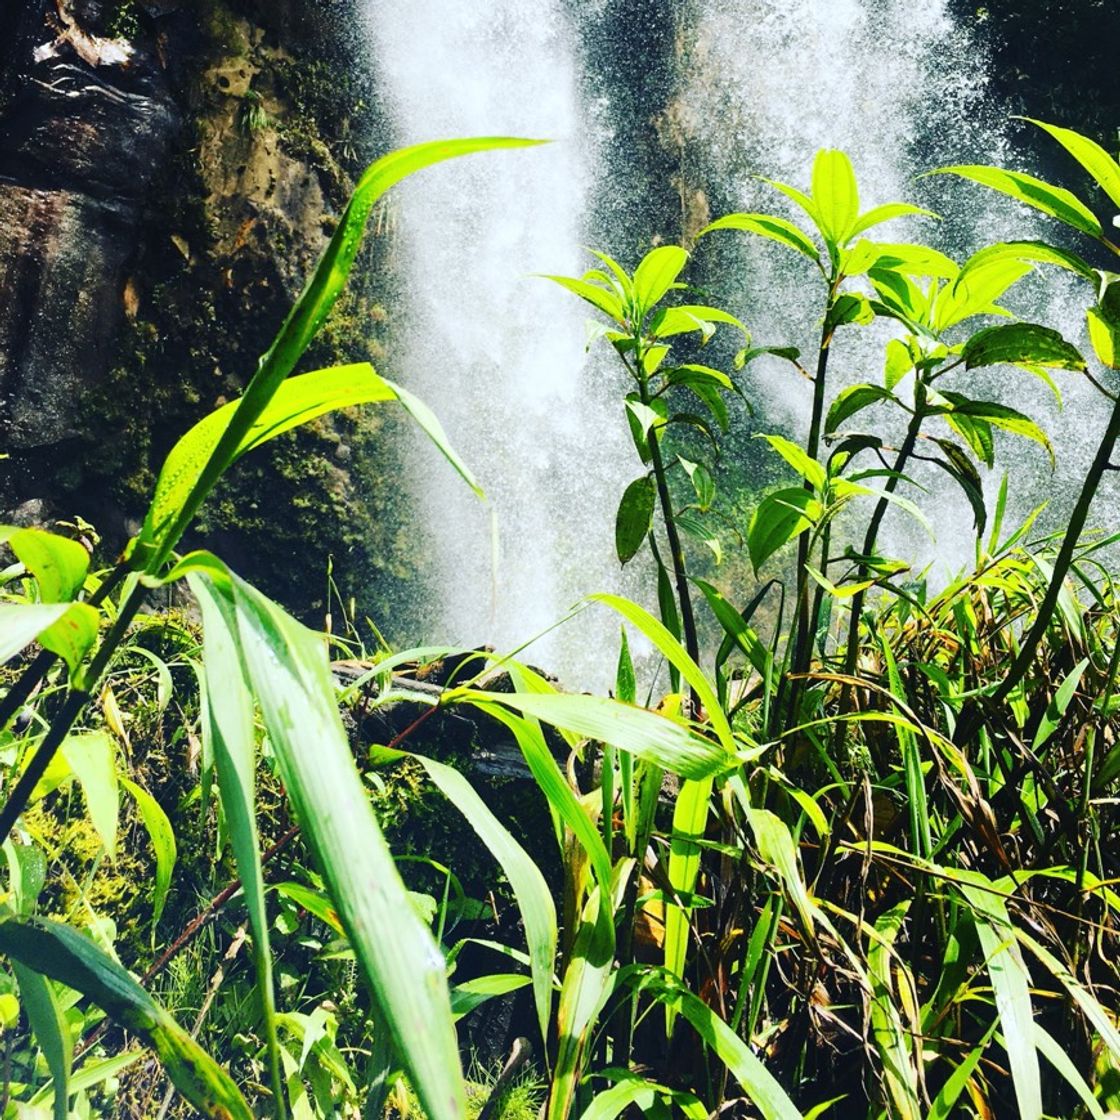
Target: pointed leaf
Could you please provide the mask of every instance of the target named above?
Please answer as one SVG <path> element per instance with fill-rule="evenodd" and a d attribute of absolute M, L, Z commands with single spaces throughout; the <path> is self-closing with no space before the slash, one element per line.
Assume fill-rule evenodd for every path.
<path fill-rule="evenodd" d="M 623 494 L 616 517 L 615 536 L 616 550 L 620 563 L 624 565 L 637 553 L 651 528 L 656 498 L 655 484 L 652 478 L 647 475 L 633 481 Z"/>
<path fill-rule="evenodd" d="M 737 230 L 749 232 L 777 242 L 800 253 L 815 262 L 819 262 L 819 253 L 811 239 L 793 223 L 786 219 L 761 213 L 736 213 L 718 219 L 701 230 L 698 237 L 717 230 Z"/>
<path fill-rule="evenodd" d="M 667 245 L 655 248 L 646 255 L 636 268 L 633 278 L 634 298 L 639 310 L 639 315 L 643 316 L 661 300 L 676 281 L 688 261 L 688 253 L 679 246 Z"/>
<path fill-rule="evenodd" d="M 975 333 L 965 342 L 962 353 L 968 369 L 999 364 L 1028 363 L 1047 367 L 1083 371 L 1086 363 L 1076 348 L 1066 341 L 1058 331 L 1033 323 L 1018 322 L 987 328 Z"/>
<path fill-rule="evenodd" d="M 859 206 L 858 191 L 852 166 L 847 156 L 842 151 L 827 149 L 818 152 L 815 158 L 812 174 L 812 196 L 821 218 L 821 232 L 828 240 L 837 245 L 846 243 L 857 220 Z"/>

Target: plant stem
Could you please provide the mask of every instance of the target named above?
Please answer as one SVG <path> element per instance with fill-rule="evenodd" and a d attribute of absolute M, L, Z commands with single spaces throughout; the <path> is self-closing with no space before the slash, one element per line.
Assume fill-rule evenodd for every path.
<path fill-rule="evenodd" d="M 1073 510 L 1052 570 L 1050 581 L 1033 623 L 1021 642 L 1018 655 L 990 699 L 992 707 L 1002 704 L 1021 681 L 1032 664 L 1040 644 L 1048 628 L 1066 576 L 1069 570 L 1092 503 L 1104 474 L 1109 468 L 1109 461 L 1120 432 L 1120 398 L 1114 405 L 1106 428 Z M 978 729 L 982 718 L 978 705 L 974 703 L 962 711 L 953 739 L 957 745 L 967 742 Z"/>
<path fill-rule="evenodd" d="M 924 418 L 924 390 L 919 390 L 921 395 L 900 449 L 892 467 L 891 476 L 887 479 L 883 489 L 883 495 L 877 503 L 868 524 L 863 543 L 861 556 L 871 557 L 877 542 L 877 536 L 890 501 L 889 497 L 896 489 L 902 473 L 916 445 Z M 844 672 L 849 676 L 854 676 L 858 664 L 859 642 L 859 624 L 866 592 L 861 590 L 853 594 L 845 659 Z M 856 583 L 866 579 L 870 570 L 866 561 L 861 560 L 857 568 Z"/>
<path fill-rule="evenodd" d="M 71 687 L 62 708 L 53 720 L 46 734 L 0 812 L 0 846 L 5 841 L 29 801 L 36 786 L 82 710 L 88 701 L 142 603 L 147 591 L 137 582 L 122 605 L 114 624 L 99 648 L 98 652 L 84 676 L 84 688 Z"/>
<path fill-rule="evenodd" d="M 27 701 L 59 658 L 49 650 L 42 650 L 11 687 L 0 703 L 0 730 L 6 727 L 15 714 Z M 98 607 L 118 585 L 129 571 L 124 564 L 118 563 L 110 572 L 87 602 L 92 607 Z"/>
<path fill-rule="evenodd" d="M 648 438 L 651 462 L 672 563 L 677 596 L 681 612 L 681 619 L 685 648 L 690 658 L 699 666 L 699 651 L 695 619 L 689 590 L 683 549 L 675 518 L 664 465 L 656 434 L 651 428 Z M 639 376 L 639 384 L 642 403 L 649 405 L 648 382 L 644 376 Z M 694 689 L 690 690 L 692 715 L 697 716 L 699 712 L 699 699 Z M 641 370 L 641 360 L 639 356 L 637 369 Z"/>

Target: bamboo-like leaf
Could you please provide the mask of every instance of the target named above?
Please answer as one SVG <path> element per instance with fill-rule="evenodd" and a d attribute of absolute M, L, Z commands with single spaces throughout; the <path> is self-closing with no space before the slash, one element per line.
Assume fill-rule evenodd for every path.
<path fill-rule="evenodd" d="M 132 550 L 132 563 L 153 575 L 158 572 L 209 492 L 241 448 L 243 440 L 291 372 L 324 321 L 344 287 L 359 248 L 366 222 L 374 204 L 388 189 L 412 173 L 442 161 L 486 150 L 529 146 L 541 142 L 515 138 L 489 137 L 427 142 L 395 151 L 374 162 L 363 174 L 314 273 L 261 361 L 216 446 L 181 464 L 182 483 L 176 478 L 171 484 L 177 492 L 186 491 L 176 511 L 162 510 L 145 518 L 144 527 Z"/>
<path fill-rule="evenodd" d="M 1096 237 L 1101 235 L 1101 226 L 1090 208 L 1071 192 L 1063 188 L 1056 187 L 1033 176 L 996 167 L 976 165 L 961 165 L 942 168 L 930 174 L 953 174 L 988 187 L 1060 220 L 1078 230 Z"/>
<path fill-rule="evenodd" d="M 63 1011 L 47 979 L 39 972 L 19 961 L 13 959 L 12 966 L 19 988 L 22 1005 L 27 1014 L 32 1032 L 46 1060 L 54 1088 L 53 1113 L 55 1120 L 67 1120 L 70 1112 L 69 1103 L 73 1050 L 70 1031 Z"/>
<path fill-rule="evenodd" d="M 1033 421 L 1022 413 L 1008 406 L 994 402 L 973 400 L 956 393 L 944 391 L 941 395 L 951 406 L 950 416 L 982 420 L 987 424 L 1038 442 L 1047 452 L 1053 465 L 1054 459 L 1053 447 L 1045 432 Z"/>
<path fill-rule="evenodd" d="M 1038 1051 L 1044 1056 L 1075 1092 L 1093 1120 L 1106 1120 L 1104 1111 L 1087 1083 L 1067 1052 L 1040 1024 L 1036 1023 L 1034 1028 L 1035 1042 Z"/>
<path fill-rule="evenodd" d="M 430 932 L 415 913 L 374 817 L 338 714 L 326 652 L 319 639 L 245 582 L 219 571 L 211 584 L 234 605 L 238 643 L 248 679 L 258 699 L 285 788 L 363 970 L 426 1111 L 433 1120 L 458 1120 L 464 1109 L 462 1079 L 443 961 Z"/>
<path fill-rule="evenodd" d="M 60 982 L 90 998 L 123 1028 L 136 1034 L 158 1054 L 171 1081 L 187 1101 L 209 1120 L 254 1120 L 231 1077 L 196 1042 L 121 966 L 103 953 L 91 940 L 64 924 L 34 918 L 11 918 L 0 922 L 0 950 L 27 968 Z"/>
<path fill-rule="evenodd" d="M 802 477 L 818 490 L 823 489 L 827 477 L 825 468 L 818 462 L 807 454 L 800 446 L 785 438 L 774 434 L 761 435 L 779 455 Z"/>
<path fill-rule="evenodd" d="M 156 862 L 156 878 L 152 896 L 153 914 L 153 927 L 157 924 L 164 908 L 177 857 L 177 848 L 173 826 L 164 810 L 149 792 L 126 777 L 121 776 L 121 783 L 134 799 L 152 844 Z"/>
<path fill-rule="evenodd" d="M 523 714 L 586 737 L 607 743 L 686 778 L 706 778 L 728 766 L 727 753 L 720 745 L 698 735 L 685 726 L 659 714 L 605 697 L 579 694 L 490 693 L 463 689 L 444 695 L 447 702 L 467 702 L 477 705 L 506 705 Z"/>
<path fill-rule="evenodd" d="M 815 262 L 819 262 L 819 253 L 811 239 L 793 223 L 781 217 L 758 213 L 735 213 L 718 219 L 702 229 L 697 236 L 703 236 L 711 232 L 722 230 L 738 230 L 752 233 L 777 242 L 800 253 Z"/>
<path fill-rule="evenodd" d="M 582 279 L 558 275 L 542 274 L 540 278 L 551 280 L 570 291 L 605 314 L 620 327 L 626 324 L 626 311 L 618 295 L 613 291 L 609 291 L 595 283 Z"/>
<path fill-rule="evenodd" d="M 971 1050 L 964 1060 L 956 1067 L 931 1104 L 927 1120 L 951 1120 L 957 1101 L 975 1072 L 985 1051 L 987 1045 L 996 1028 L 994 1023 L 979 1044 Z"/>

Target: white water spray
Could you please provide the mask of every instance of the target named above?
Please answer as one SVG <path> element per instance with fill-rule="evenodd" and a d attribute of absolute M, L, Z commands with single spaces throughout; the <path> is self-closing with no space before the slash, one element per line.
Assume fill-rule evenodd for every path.
<path fill-rule="evenodd" d="M 557 622 L 583 595 L 620 586 L 612 539 L 615 509 L 625 481 L 626 433 L 608 369 L 590 364 L 584 346 L 586 315 L 576 298 L 533 273 L 580 274 L 589 265 L 580 243 L 595 155 L 583 111 L 573 34 L 558 3 L 547 0 L 433 0 L 387 4 L 371 0 L 364 8 L 364 24 L 400 145 L 443 136 L 505 135 L 555 140 L 547 147 L 477 155 L 427 171 L 402 185 L 396 203 L 405 273 L 405 292 L 391 369 L 438 413 L 456 447 L 478 474 L 496 517 L 500 546 L 492 569 L 490 517 L 437 457 L 419 449 L 408 471 L 434 559 L 431 636 L 471 644 L 490 642 L 505 651 Z M 600 611 L 560 628 L 525 655 L 576 684 L 605 684 L 617 650 L 617 627 Z"/>

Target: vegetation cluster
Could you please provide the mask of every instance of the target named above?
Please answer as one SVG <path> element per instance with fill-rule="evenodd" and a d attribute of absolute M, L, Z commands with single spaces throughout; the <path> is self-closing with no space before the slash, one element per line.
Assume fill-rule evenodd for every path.
<path fill-rule="evenodd" d="M 168 453 L 142 527 L 112 567 L 95 570 L 89 525 L 0 529 L 13 561 L 3 574 L 0 639 L 8 686 L 0 705 L 5 774 L 0 832 L 8 876 L 0 910 L 4 1117 L 200 1114 L 216 1118 L 423 1115 L 609 1120 L 618 1115 L 902 1118 L 1092 1116 L 1120 1108 L 1115 820 L 1120 779 L 1118 610 L 1107 536 L 1091 531 L 1093 506 L 1120 436 L 1120 279 L 1104 265 L 1120 253 L 1097 214 L 1120 209 L 1120 162 L 1083 134 L 1040 123 L 1099 189 L 1091 201 L 1027 174 L 981 165 L 940 170 L 1046 213 L 1068 238 L 985 245 L 962 263 L 916 241 L 879 240 L 884 225 L 935 217 L 903 201 L 862 210 L 851 162 L 837 150 L 817 153 L 808 190 L 773 182 L 797 215 L 736 212 L 709 223 L 696 240 L 747 234 L 787 248 L 820 291 L 820 318 L 796 344 L 758 345 L 744 319 L 689 289 L 685 247 L 659 245 L 630 269 L 602 253 L 583 277 L 550 277 L 594 309 L 599 339 L 625 368 L 636 477 L 623 488 L 615 529 L 620 563 L 648 551 L 656 612 L 615 595 L 592 594 L 582 608 L 615 611 L 621 628 L 613 695 L 570 695 L 513 654 L 445 649 L 389 650 L 341 604 L 320 633 L 306 628 L 210 552 L 177 550 L 222 475 L 258 445 L 336 410 L 376 404 L 417 422 L 480 497 L 481 490 L 427 406 L 364 362 L 294 373 L 344 288 L 373 205 L 401 178 L 447 159 L 534 142 L 491 138 L 429 143 L 387 154 L 362 175 L 316 270 L 240 396 L 200 420 Z M 1021 439 L 1056 453 L 1045 430 L 1023 411 L 979 395 L 977 369 L 1015 377 L 1082 377 L 1107 403 L 1096 451 L 1061 535 L 1008 523 L 1010 474 L 991 499 L 982 474 Z M 813 385 L 806 440 L 763 434 L 788 481 L 761 495 L 746 524 L 724 528 L 714 462 L 754 362 L 767 354 Z M 976 564 L 940 590 L 883 549 L 881 527 L 890 508 L 925 524 L 913 468 L 924 461 L 950 477 L 972 509 Z M 424 725 L 445 717 L 482 726 L 513 746 L 534 796 L 511 813 L 448 759 L 422 749 Z M 420 847 L 395 860 L 382 826 L 420 815 L 433 786 L 502 872 L 485 898 L 479 876 Z M 1091 353 L 1083 353 L 1050 325 L 1014 320 L 999 303 L 1031 271 L 1057 268 L 1082 282 Z M 503 1066 L 463 1074 L 471 1020 L 522 999 L 528 1014 Z M 834 353 L 873 321 L 891 325 L 880 374 L 835 392 Z M 697 550 L 717 560 L 741 548 L 759 580 L 747 587 L 698 576 Z M 641 683 L 629 647 L 637 632 L 660 654 L 662 669 Z M 718 333 L 737 337 L 730 370 L 704 362 L 704 345 Z M 884 437 L 884 417 L 898 417 L 899 440 Z"/>

